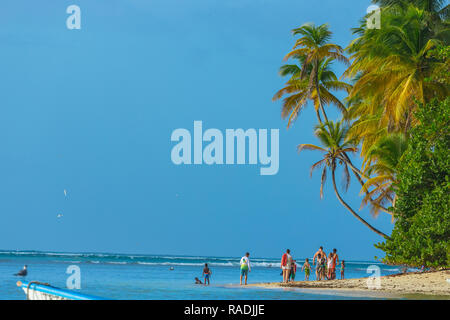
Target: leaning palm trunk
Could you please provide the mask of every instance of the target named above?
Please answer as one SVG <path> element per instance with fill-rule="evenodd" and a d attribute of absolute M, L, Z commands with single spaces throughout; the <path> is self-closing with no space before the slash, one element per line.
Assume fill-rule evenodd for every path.
<path fill-rule="evenodd" d="M 318 120 L 320 124 L 323 124 L 320 114 L 320 113 L 319 109 L 316 109 L 316 113 Z"/>
<path fill-rule="evenodd" d="M 343 200 L 339 193 L 337 189 L 335 178 L 335 168 L 331 168 L 332 172 L 332 178 L 334 190 L 337 197 L 341 204 L 349 210 L 354 217 L 355 217 L 361 222 L 365 225 L 371 230 L 381 236 L 389 240 L 389 236 L 388 236 L 371 225 L 360 216 Z"/>
<path fill-rule="evenodd" d="M 350 168 L 361 185 L 362 187 L 364 186 L 364 182 L 361 177 L 362 173 L 356 168 L 354 166 L 351 161 L 349 157 L 346 153 L 343 153 L 344 159 L 341 159 L 345 161 L 350 167 Z M 369 202 L 374 206 L 384 212 L 392 216 L 392 212 L 391 212 L 386 208 L 379 204 L 376 204 L 373 199 L 369 197 Z M 368 190 L 364 190 L 367 196 L 368 195 L 369 195 Z"/>

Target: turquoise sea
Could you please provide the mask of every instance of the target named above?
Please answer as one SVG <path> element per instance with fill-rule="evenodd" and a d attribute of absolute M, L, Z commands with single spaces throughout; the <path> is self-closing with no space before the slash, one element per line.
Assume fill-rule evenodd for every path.
<path fill-rule="evenodd" d="M 24 280 L 45 282 L 57 287 L 66 288 L 66 280 L 71 275 L 66 273 L 68 266 L 77 265 L 81 272 L 81 288 L 79 292 L 112 299 L 214 299 L 224 300 L 283 299 L 361 299 L 361 297 L 325 294 L 303 290 L 266 289 L 256 288 L 242 288 L 238 286 L 239 282 L 239 257 L 214 257 L 128 254 L 98 253 L 63 253 L 28 251 L 0 251 L 0 299 L 25 300 L 25 293 L 15 285 L 20 278 L 13 275 L 26 264 L 30 270 Z M 281 281 L 279 259 L 251 257 L 252 271 L 249 275 L 249 283 L 273 282 Z M 346 278 L 368 277 L 367 268 L 371 265 L 377 265 L 381 270 L 381 276 L 399 272 L 397 267 L 384 265 L 378 262 L 358 261 L 346 261 Z M 194 285 L 194 277 L 202 278 L 203 263 L 208 263 L 212 269 L 211 286 Z M 295 280 L 303 280 L 304 276 L 299 267 Z M 297 258 L 297 263 L 301 266 L 304 260 Z M 309 278 L 314 280 L 314 274 Z"/>

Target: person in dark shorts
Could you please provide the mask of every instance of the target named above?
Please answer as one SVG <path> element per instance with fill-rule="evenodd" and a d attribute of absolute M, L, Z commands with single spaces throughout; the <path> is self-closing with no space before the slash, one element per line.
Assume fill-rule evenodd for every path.
<path fill-rule="evenodd" d="M 316 280 L 322 280 L 326 277 L 325 276 L 326 256 L 323 256 L 319 253 L 317 256 L 317 261 L 316 274 L 317 276 Z"/>
<path fill-rule="evenodd" d="M 320 253 L 321 258 L 325 256 L 326 259 L 326 254 L 323 250 L 323 248 L 321 245 L 319 249 L 314 255 L 313 258 L 313 266 L 315 266 L 316 264 L 316 258 L 318 263 L 318 257 Z M 318 271 L 319 267 L 317 265 L 316 269 L 316 281 L 319 277 Z"/>

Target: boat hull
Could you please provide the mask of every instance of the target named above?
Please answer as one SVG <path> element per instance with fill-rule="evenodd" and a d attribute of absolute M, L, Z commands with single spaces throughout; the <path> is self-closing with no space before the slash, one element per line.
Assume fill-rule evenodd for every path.
<path fill-rule="evenodd" d="M 18 281 L 17 286 L 23 289 L 28 300 L 106 300 L 100 297 L 84 294 L 79 293 L 75 291 L 57 288 L 50 285 L 50 284 L 33 281 L 29 282 L 23 281 Z"/>

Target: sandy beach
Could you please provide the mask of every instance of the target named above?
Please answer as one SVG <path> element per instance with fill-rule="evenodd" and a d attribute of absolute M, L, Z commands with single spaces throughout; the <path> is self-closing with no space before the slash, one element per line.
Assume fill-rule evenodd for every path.
<path fill-rule="evenodd" d="M 353 292 L 358 293 L 362 296 L 407 297 L 411 295 L 427 295 L 431 297 L 441 297 L 445 299 L 450 299 L 450 270 L 442 270 L 444 271 L 410 273 L 404 274 L 397 274 L 380 277 L 380 288 L 368 288 L 368 278 L 322 281 L 296 281 L 285 284 L 281 283 L 268 283 L 252 284 L 248 286 L 268 288 L 317 289 L 338 292 Z"/>

